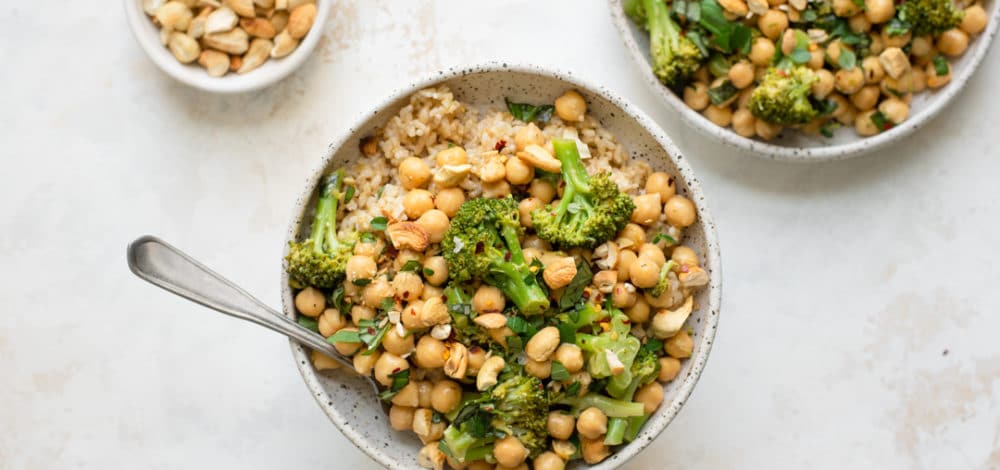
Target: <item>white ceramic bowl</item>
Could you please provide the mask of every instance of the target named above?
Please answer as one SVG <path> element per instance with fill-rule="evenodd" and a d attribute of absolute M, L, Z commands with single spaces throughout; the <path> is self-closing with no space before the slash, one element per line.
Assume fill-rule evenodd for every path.
<path fill-rule="evenodd" d="M 257 90 L 271 85 L 286 77 L 303 64 L 315 48 L 322 34 L 324 25 L 330 13 L 332 2 L 328 0 L 317 0 L 317 15 L 312 28 L 292 53 L 280 59 L 270 59 L 256 69 L 243 75 L 238 75 L 231 72 L 222 77 L 211 77 L 198 63 L 184 64 L 177 61 L 169 50 L 160 42 L 159 30 L 142 9 L 142 0 L 124 0 L 126 16 L 134 36 L 142 48 L 154 63 L 164 72 L 180 82 L 205 91 L 221 93 L 237 93 Z"/>
<path fill-rule="evenodd" d="M 688 124 L 707 136 L 766 158 L 791 161 L 821 161 L 843 159 L 866 153 L 903 138 L 921 127 L 957 95 L 974 72 L 985 55 L 1000 25 L 1000 13 L 997 0 L 985 0 L 984 5 L 989 17 L 987 29 L 971 41 L 968 50 L 960 57 L 952 62 L 953 81 L 941 89 L 914 94 L 909 118 L 901 124 L 876 136 L 864 138 L 856 134 L 852 128 L 842 128 L 831 137 L 811 136 L 795 131 L 787 131 L 777 138 L 769 142 L 740 136 L 728 128 L 720 127 L 686 105 L 681 99 L 659 82 L 653 73 L 649 57 L 649 34 L 637 27 L 624 13 L 622 0 L 608 0 L 612 19 L 630 54 L 648 86 Z"/>
<path fill-rule="evenodd" d="M 681 153 L 659 127 L 646 115 L 605 88 L 596 86 L 571 75 L 531 66 L 513 66 L 505 63 L 494 62 L 472 67 L 446 70 L 396 90 L 383 100 L 372 104 L 371 112 L 360 116 L 353 126 L 334 138 L 321 163 L 303 183 L 303 191 L 294 208 L 294 216 L 287 233 L 288 240 L 299 239 L 305 217 L 315 202 L 315 187 L 322 174 L 359 158 L 359 140 L 369 135 L 407 103 L 410 95 L 420 89 L 439 84 L 447 84 L 459 100 L 473 106 L 503 108 L 505 96 L 528 102 L 550 102 L 570 88 L 580 91 L 589 103 L 589 110 L 626 148 L 634 159 L 644 159 L 657 169 L 668 171 L 677 177 L 678 191 L 690 197 L 696 205 L 699 216 L 697 223 L 687 229 L 685 241 L 704 257 L 704 266 L 711 276 L 710 284 L 695 297 L 699 308 L 688 322 L 695 332 L 695 345 L 692 357 L 684 362 L 678 378 L 666 385 L 663 404 L 648 422 L 637 439 L 594 468 L 609 469 L 619 466 L 651 443 L 675 416 L 691 392 L 706 362 L 715 334 L 721 299 L 721 272 L 719 248 L 714 224 L 697 179 Z M 380 464 L 391 469 L 416 468 L 416 456 L 422 445 L 414 434 L 393 431 L 368 385 L 350 372 L 316 373 L 308 357 L 308 351 L 298 343 L 291 341 L 292 354 L 305 381 L 316 401 L 337 427 L 357 446 Z M 295 317 L 292 292 L 288 287 L 287 274 L 282 269 L 281 284 L 284 315 Z"/>

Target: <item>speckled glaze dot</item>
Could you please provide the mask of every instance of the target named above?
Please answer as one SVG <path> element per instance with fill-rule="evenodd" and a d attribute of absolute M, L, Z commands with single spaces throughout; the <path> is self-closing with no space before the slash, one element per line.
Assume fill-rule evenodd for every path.
<path fill-rule="evenodd" d="M 937 91 L 914 94 L 911 116 L 906 121 L 890 130 L 872 137 L 862 138 L 850 128 L 842 128 L 831 138 L 812 136 L 799 132 L 783 132 L 776 138 L 767 142 L 740 136 L 728 128 L 721 128 L 690 108 L 655 77 L 650 63 L 648 34 L 634 25 L 623 12 L 623 0 L 607 0 L 612 19 L 638 70 L 649 88 L 680 116 L 683 121 L 707 137 L 767 159 L 800 162 L 813 162 L 841 160 L 869 153 L 888 144 L 902 139 L 922 126 L 946 106 L 962 89 L 982 61 L 1000 26 L 1000 3 L 988 1 L 989 17 L 986 30 L 974 38 L 967 52 L 953 62 L 953 77 L 951 83 Z"/>
<path fill-rule="evenodd" d="M 644 113 L 603 87 L 591 84 L 568 73 L 552 71 L 535 66 L 518 65 L 502 62 L 489 62 L 481 65 L 441 71 L 391 93 L 387 99 L 374 104 L 375 110 L 362 116 L 355 125 L 335 138 L 324 158 L 303 184 L 303 190 L 294 207 L 286 240 L 298 239 L 304 216 L 313 203 L 316 185 L 323 173 L 358 158 L 358 143 L 402 108 L 412 93 L 420 89 L 443 84 L 449 86 L 457 99 L 474 107 L 504 108 L 504 95 L 536 102 L 550 100 L 569 89 L 580 91 L 588 102 L 589 110 L 628 150 L 632 159 L 646 161 L 655 169 L 676 175 L 678 192 L 685 195 L 695 203 L 698 214 L 697 222 L 685 230 L 685 242 L 704 256 L 704 268 L 710 275 L 710 284 L 697 294 L 696 301 L 700 308 L 692 315 L 695 343 L 692 357 L 685 361 L 677 379 L 664 385 L 664 402 L 649 420 L 636 440 L 618 450 L 612 457 L 590 468 L 604 470 L 621 466 L 651 443 L 676 415 L 692 391 L 708 358 L 715 333 L 721 301 L 721 264 L 715 225 L 697 178 L 669 137 Z M 377 462 L 389 469 L 417 469 L 416 456 L 422 445 L 413 433 L 394 432 L 381 418 L 382 409 L 365 381 L 342 369 L 318 373 L 308 360 L 308 351 L 292 340 L 292 354 L 305 382 L 321 408 L 348 439 Z M 280 266 L 283 309 L 285 316 L 294 318 L 294 303 L 284 266 Z"/>

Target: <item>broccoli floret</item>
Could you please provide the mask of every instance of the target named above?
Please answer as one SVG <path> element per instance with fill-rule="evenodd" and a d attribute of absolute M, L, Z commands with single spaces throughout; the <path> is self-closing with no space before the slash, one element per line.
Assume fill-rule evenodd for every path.
<path fill-rule="evenodd" d="M 660 369 L 659 363 L 656 354 L 645 349 L 640 349 L 638 353 L 634 359 L 630 368 L 631 380 L 624 389 L 620 389 L 620 385 L 610 381 L 606 389 L 608 395 L 625 400 L 629 400 L 633 399 L 634 393 L 638 388 L 651 382 L 657 377 Z"/>
<path fill-rule="evenodd" d="M 584 327 L 593 325 L 602 320 L 607 319 L 609 315 L 607 310 L 601 309 L 590 303 L 586 303 L 578 310 L 557 314 L 557 319 L 563 324 L 569 325 L 574 332 Z"/>
<path fill-rule="evenodd" d="M 587 370 L 593 378 L 609 378 L 606 390 L 612 397 L 621 399 L 628 398 L 625 394 L 633 379 L 631 368 L 641 346 L 639 339 L 630 334 L 629 320 L 625 314 L 619 310 L 611 309 L 610 329 L 598 335 L 576 334 L 576 343 L 583 351 L 587 359 Z"/>
<path fill-rule="evenodd" d="M 548 392 L 538 378 L 522 375 L 517 375 L 503 381 L 484 394 L 465 402 L 455 419 L 444 432 L 442 450 L 460 462 L 477 459 L 484 452 L 476 449 L 484 449 L 499 437 L 514 436 L 528 449 L 532 458 L 547 449 L 547 416 L 551 402 Z"/>
<path fill-rule="evenodd" d="M 647 17 L 644 4 L 643 5 L 644 0 L 625 0 L 623 8 L 627 16 L 631 18 L 633 22 L 645 28 L 647 21 Z"/>
<path fill-rule="evenodd" d="M 666 3 L 661 0 L 642 0 L 641 7 L 636 1 L 626 5 L 626 12 L 640 25 L 645 27 L 650 32 L 650 49 L 654 73 L 667 87 L 676 90 L 682 87 L 700 66 L 703 58 L 701 51 L 693 41 L 682 33 L 680 26 L 672 19 Z"/>
<path fill-rule="evenodd" d="M 654 297 L 659 297 L 668 291 L 670 287 L 670 283 L 669 274 L 676 264 L 673 260 L 669 260 L 661 267 L 657 284 L 652 289 L 650 293 Z"/>
<path fill-rule="evenodd" d="M 753 115 L 767 122 L 781 125 L 804 124 L 815 118 L 819 113 L 810 102 L 811 86 L 817 79 L 816 75 L 808 68 L 804 66 L 794 66 L 787 70 L 777 67 L 769 68 L 762 81 L 754 90 L 750 97 L 749 108 Z"/>
<path fill-rule="evenodd" d="M 957 26 L 963 19 L 964 11 L 955 7 L 951 0 L 905 0 L 898 8 L 897 15 L 898 19 L 911 26 L 912 32 L 916 35 L 938 35 Z"/>
<path fill-rule="evenodd" d="M 550 300 L 525 261 L 518 237 L 524 232 L 521 226 L 517 202 L 510 196 L 499 199 L 478 198 L 462 203 L 442 241 L 442 251 L 447 263 L 450 279 L 459 282 L 480 279 L 500 289 L 524 315 L 536 315 L 545 311 L 550 305 Z"/>
<path fill-rule="evenodd" d="M 610 173 L 604 172 L 591 177 L 583 165 L 575 141 L 570 140 L 554 139 L 552 143 L 557 157 L 562 164 L 561 171 L 565 186 L 563 196 L 558 206 L 547 206 L 532 211 L 532 225 L 539 237 L 564 247 L 593 247 L 610 239 L 627 224 L 636 206 L 630 196 L 620 191 L 616 183 L 611 180 Z"/>
<path fill-rule="evenodd" d="M 344 278 L 346 264 L 352 253 L 354 242 L 353 238 L 344 240 L 337 237 L 337 210 L 340 200 L 344 197 L 343 186 L 345 171 L 340 169 L 324 177 L 320 187 L 320 192 L 309 238 L 302 242 L 290 242 L 286 259 L 290 285 L 295 288 L 303 288 L 309 286 L 320 288 L 332 288 Z"/>

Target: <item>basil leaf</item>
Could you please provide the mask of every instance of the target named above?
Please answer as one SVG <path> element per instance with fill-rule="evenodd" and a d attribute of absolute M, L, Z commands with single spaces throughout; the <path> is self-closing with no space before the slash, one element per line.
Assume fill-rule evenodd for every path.
<path fill-rule="evenodd" d="M 359 320 L 358 325 L 359 330 L 358 334 L 360 341 L 367 346 L 367 350 L 365 354 L 369 355 L 375 351 L 381 343 L 391 324 L 387 321 L 380 328 L 376 320 Z"/>
<path fill-rule="evenodd" d="M 551 379 L 557 381 L 561 382 L 569 380 L 571 376 L 565 366 L 558 361 L 552 361 L 551 366 L 551 371 L 550 375 Z"/>
<path fill-rule="evenodd" d="M 388 375 L 392 380 L 391 386 L 380 394 L 380 398 L 385 401 L 389 400 L 397 393 L 409 383 L 410 375 L 410 369 L 405 369 Z"/>
<path fill-rule="evenodd" d="M 665 233 L 659 233 L 652 239 L 652 243 L 656 244 L 661 241 L 666 241 L 667 243 L 672 245 L 677 243 L 676 239 L 669 235 Z"/>
<path fill-rule="evenodd" d="M 421 263 L 417 260 L 409 260 L 400 268 L 399 272 L 419 272 L 421 268 Z"/>
<path fill-rule="evenodd" d="M 372 282 L 372 280 L 370 279 L 360 278 L 352 281 L 353 284 L 357 286 L 362 287 L 366 286 Z"/>
<path fill-rule="evenodd" d="M 505 102 L 509 112 L 513 115 L 514 118 L 527 123 L 532 122 L 547 123 L 550 119 L 554 110 L 554 106 L 550 105 L 534 105 L 526 103 L 516 103 L 505 97 Z"/>
<path fill-rule="evenodd" d="M 316 319 L 312 318 L 302 315 L 300 315 L 297 320 L 298 324 L 314 332 L 318 332 L 318 322 Z"/>
<path fill-rule="evenodd" d="M 585 288 L 591 283 L 593 276 L 588 263 L 581 262 L 577 264 L 577 273 L 565 289 L 562 296 L 559 300 L 559 308 L 562 310 L 567 310 L 573 307 L 582 297 Z"/>
<path fill-rule="evenodd" d="M 344 197 L 343 203 L 346 204 L 352 199 L 356 192 L 356 188 L 353 186 L 347 186 Z"/>
<path fill-rule="evenodd" d="M 340 330 L 331 336 L 327 338 L 327 342 L 331 343 L 331 344 L 343 342 L 346 343 L 362 343 L 358 331 L 344 330 Z"/>
<path fill-rule="evenodd" d="M 949 68 L 949 64 L 947 60 L 943 55 L 937 55 L 932 59 L 932 63 L 935 70 L 936 75 L 940 77 L 943 76 L 947 76 L 950 72 Z"/>
<path fill-rule="evenodd" d="M 800 48 L 795 48 L 789 57 L 793 63 L 799 64 L 803 64 L 807 63 L 811 60 L 812 56 L 810 52 L 806 49 Z"/>
<path fill-rule="evenodd" d="M 556 326 L 559 331 L 560 335 L 560 343 L 575 343 L 576 335 L 576 329 L 574 325 L 567 323 L 560 323 L 556 325 Z"/>
<path fill-rule="evenodd" d="M 435 271 L 433 269 L 429 268 L 423 268 L 422 272 L 425 277 L 429 277 L 434 275 Z"/>
<path fill-rule="evenodd" d="M 731 82 L 730 80 L 726 79 L 719 85 L 717 87 L 711 88 L 707 92 L 713 105 L 720 105 L 736 95 L 739 91 Z"/>
<path fill-rule="evenodd" d="M 840 68 L 846 70 L 850 70 L 856 67 L 857 58 L 854 52 L 848 49 L 842 49 L 840 54 L 838 58 L 838 64 Z"/>
<path fill-rule="evenodd" d="M 567 387 L 565 391 L 566 395 L 571 396 L 576 396 L 580 393 L 581 383 L 576 380 Z"/>
<path fill-rule="evenodd" d="M 383 216 L 379 216 L 374 218 L 370 220 L 370 225 L 372 229 L 378 231 L 382 231 L 386 230 L 388 223 L 388 219 Z"/>
<path fill-rule="evenodd" d="M 538 331 L 532 324 L 522 317 L 512 316 L 508 318 L 507 325 L 511 330 L 520 335 L 525 335 L 532 336 Z"/>

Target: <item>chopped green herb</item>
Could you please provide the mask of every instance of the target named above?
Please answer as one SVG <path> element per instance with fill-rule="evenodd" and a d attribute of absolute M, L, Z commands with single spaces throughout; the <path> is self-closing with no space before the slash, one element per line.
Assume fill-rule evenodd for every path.
<path fill-rule="evenodd" d="M 880 131 L 884 131 L 889 129 L 893 127 L 893 124 L 881 111 L 877 111 L 871 115 L 871 121 Z"/>
<path fill-rule="evenodd" d="M 565 391 L 566 395 L 570 396 L 574 396 L 578 395 L 582 384 L 578 381 L 574 381 L 568 386 Z"/>
<path fill-rule="evenodd" d="M 435 271 L 433 269 L 424 267 L 426 268 L 423 268 L 422 272 L 425 277 L 429 277 L 434 275 Z"/>
<path fill-rule="evenodd" d="M 417 260 L 409 260 L 400 268 L 399 272 L 418 272 L 421 268 L 421 263 Z"/>
<path fill-rule="evenodd" d="M 538 331 L 532 324 L 523 317 L 515 316 L 510 316 L 508 319 L 507 325 L 511 330 L 520 335 L 525 335 L 532 336 Z"/>
<path fill-rule="evenodd" d="M 715 105 L 720 105 L 738 94 L 739 90 L 734 86 L 730 80 L 726 79 L 719 85 L 709 89 L 707 93 L 711 101 Z"/>
<path fill-rule="evenodd" d="M 575 276 L 566 287 L 561 298 L 559 300 L 559 308 L 562 310 L 568 310 L 581 300 L 584 290 L 591 282 L 593 278 L 592 272 L 587 262 L 579 262 L 577 265 L 577 271 Z"/>
<path fill-rule="evenodd" d="M 677 240 L 668 234 L 660 232 L 651 241 L 655 244 L 661 242 L 659 241 L 664 241 L 671 245 L 677 244 Z"/>
<path fill-rule="evenodd" d="M 552 361 L 551 366 L 551 371 L 550 375 L 551 379 L 557 381 L 561 382 L 569 380 L 571 376 L 565 366 L 558 361 Z"/>
<path fill-rule="evenodd" d="M 366 345 L 367 349 L 364 355 L 369 355 L 373 353 L 381 343 L 391 324 L 387 321 L 380 327 L 377 320 L 369 320 L 363 319 L 358 322 L 358 334 L 360 341 Z"/>
<path fill-rule="evenodd" d="M 654 354 L 662 349 L 664 345 L 663 341 L 655 338 L 651 338 L 643 345 L 643 349 Z"/>
<path fill-rule="evenodd" d="M 552 105 L 533 105 L 525 103 L 515 103 L 505 97 L 505 101 L 508 111 L 512 114 L 514 118 L 527 123 L 534 121 L 542 124 L 547 123 L 553 114 L 554 108 Z"/>
<path fill-rule="evenodd" d="M 297 319 L 297 323 L 302 326 L 314 332 L 318 332 L 318 324 L 317 319 L 301 315 Z"/>
<path fill-rule="evenodd" d="M 333 290 L 329 297 L 330 303 L 334 306 L 341 312 L 346 312 L 350 310 L 350 304 L 345 301 L 345 288 L 343 284 L 339 284 L 337 288 Z"/>
<path fill-rule="evenodd" d="M 840 68 L 846 70 L 850 70 L 856 67 L 857 62 L 857 58 L 854 52 L 846 48 L 842 48 L 840 54 L 838 58 L 838 64 Z"/>
<path fill-rule="evenodd" d="M 886 33 L 890 36 L 901 36 L 906 34 L 911 31 L 913 25 L 897 16 L 889 21 L 885 28 Z"/>
<path fill-rule="evenodd" d="M 370 224 L 372 230 L 381 231 L 386 230 L 388 223 L 388 219 L 383 216 L 378 216 L 371 219 Z"/>
<path fill-rule="evenodd" d="M 831 138 L 834 136 L 834 132 L 841 127 L 840 122 L 833 121 L 823 125 L 820 129 L 820 132 L 824 137 Z"/>
<path fill-rule="evenodd" d="M 556 326 L 560 333 L 560 342 L 573 344 L 576 340 L 576 329 L 574 325 L 567 323 L 560 323 L 556 325 Z"/>
<path fill-rule="evenodd" d="M 389 400 L 397 393 L 409 383 L 410 375 L 410 369 L 405 369 L 394 373 L 389 374 L 389 376 L 392 380 L 391 386 L 380 394 L 380 398 L 385 401 Z"/>
<path fill-rule="evenodd" d="M 711 56 L 707 65 L 709 71 L 715 78 L 728 76 L 730 64 L 724 55 L 716 53 Z"/>
<path fill-rule="evenodd" d="M 947 76 L 950 72 L 949 68 L 949 64 L 947 60 L 943 55 L 937 55 L 931 60 L 937 76 Z"/>
<path fill-rule="evenodd" d="M 723 52 L 727 53 L 738 51 L 745 53 L 749 51 L 752 38 L 752 30 L 742 23 L 730 21 L 725 18 L 724 11 L 716 0 L 700 0 L 700 16 L 697 23 L 711 34 L 710 44 Z"/>
<path fill-rule="evenodd" d="M 341 342 L 348 343 L 362 343 L 358 331 L 344 330 L 340 330 L 331 336 L 327 338 L 327 341 L 332 344 Z"/>
<path fill-rule="evenodd" d="M 362 287 L 366 286 L 372 282 L 372 279 L 360 278 L 352 281 L 353 284 L 357 286 Z"/>
<path fill-rule="evenodd" d="M 356 188 L 353 186 L 347 186 L 346 190 L 345 191 L 344 199 L 343 203 L 346 204 L 352 199 L 356 192 Z"/>
<path fill-rule="evenodd" d="M 375 243 L 377 240 L 375 236 L 375 235 L 370 232 L 362 232 L 359 237 L 359 241 L 366 243 Z"/>
<path fill-rule="evenodd" d="M 395 299 L 392 297 L 384 297 L 380 302 L 380 310 L 384 312 L 391 311 L 395 306 Z"/>

